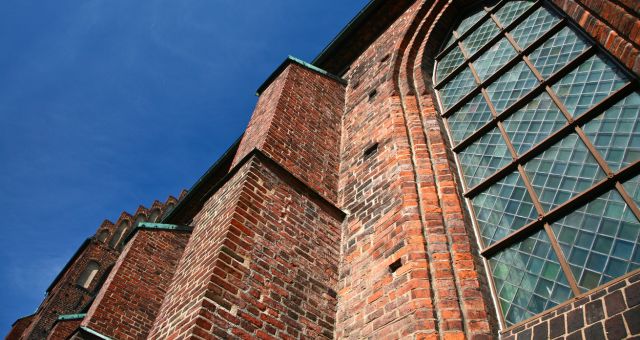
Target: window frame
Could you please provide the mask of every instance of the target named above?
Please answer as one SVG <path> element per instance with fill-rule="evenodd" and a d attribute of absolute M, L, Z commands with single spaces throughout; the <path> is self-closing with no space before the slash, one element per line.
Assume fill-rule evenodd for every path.
<path fill-rule="evenodd" d="M 436 55 L 433 67 L 432 82 L 438 109 L 455 159 L 463 196 L 486 270 L 500 325 L 503 331 L 511 329 L 558 308 L 638 273 L 640 269 L 634 270 L 592 289 L 582 292 L 579 287 L 551 226 L 555 222 L 611 190 L 617 191 L 636 218 L 640 221 L 640 208 L 624 187 L 624 183 L 640 174 L 640 159 L 614 172 L 581 128 L 587 123 L 633 92 L 640 91 L 640 78 L 623 65 L 560 8 L 549 0 L 532 0 L 532 5 L 516 17 L 506 26 L 501 25 L 495 13 L 510 1 L 502 0 L 491 7 L 474 4 L 461 11 L 470 12 L 479 9 L 485 13 L 461 34 L 455 31 L 465 16 L 452 26 L 453 41 L 444 41 L 440 52 Z M 546 233 L 563 272 L 573 293 L 573 297 L 551 308 L 511 325 L 507 324 L 496 290 L 492 270 L 488 261 L 491 257 L 541 230 Z M 606 176 L 582 192 L 547 211 L 543 208 L 524 168 L 525 163 L 540 155 L 550 147 L 572 133 L 577 135 Z M 538 218 L 490 245 L 485 246 L 480 234 L 480 230 L 471 199 L 512 173 L 519 173 L 522 180 L 538 214 Z M 588 59 L 600 54 L 614 64 L 627 78 L 628 82 L 588 109 L 574 117 L 551 87 Z M 543 93 L 547 94 L 561 113 L 568 120 L 566 124 L 538 142 L 521 155 L 517 153 L 503 124 L 506 119 Z M 468 187 L 461 166 L 459 153 L 494 128 L 498 129 L 512 157 L 511 161 L 473 187 Z M 529 55 L 566 26 L 586 41 L 588 45 L 583 51 L 555 72 L 545 78 L 529 59 Z M 536 85 L 527 93 L 510 104 L 500 113 L 495 110 L 486 88 L 519 63 L 524 63 L 537 79 Z M 488 105 L 492 118 L 457 144 L 453 138 L 448 119 L 463 106 L 479 94 Z M 524 48 L 520 47 L 510 32 L 542 6 L 560 20 Z M 504 38 L 516 52 L 514 57 L 482 80 L 479 76 L 473 62 Z M 440 94 L 441 88 L 464 70 L 469 70 L 473 76 L 476 86 L 445 110 Z M 461 43 L 487 21 L 493 21 L 499 32 L 470 56 Z M 444 77 L 438 81 L 438 63 L 456 47 L 461 51 L 464 60 Z"/>

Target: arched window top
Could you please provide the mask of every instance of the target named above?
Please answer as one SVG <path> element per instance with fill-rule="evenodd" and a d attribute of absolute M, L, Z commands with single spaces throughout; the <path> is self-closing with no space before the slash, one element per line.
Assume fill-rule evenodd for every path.
<path fill-rule="evenodd" d="M 107 229 L 103 229 L 99 231 L 97 235 L 97 240 L 101 242 L 106 242 L 110 234 L 108 230 Z"/>
<path fill-rule="evenodd" d="M 158 209 L 154 209 L 151 213 L 148 220 L 153 223 L 157 222 L 159 218 L 160 215 L 160 211 Z"/>
<path fill-rule="evenodd" d="M 473 218 L 483 255 L 487 260 L 504 327 L 514 325 L 619 277 L 640 270 L 640 86 L 637 77 L 623 68 L 611 57 L 598 49 L 591 39 L 553 8 L 540 1 L 509 1 L 468 13 L 454 29 L 436 60 L 434 79 L 439 105 L 462 178 L 466 201 Z"/>
<path fill-rule="evenodd" d="M 123 221 L 117 227 L 113 237 L 112 238 L 110 243 L 110 247 L 115 248 L 117 248 L 122 240 L 123 237 L 131 224 L 127 221 Z"/>
<path fill-rule="evenodd" d="M 90 261 L 87 265 L 85 269 L 80 275 L 77 281 L 78 285 L 86 289 L 88 289 L 99 271 L 100 265 L 95 261 Z"/>

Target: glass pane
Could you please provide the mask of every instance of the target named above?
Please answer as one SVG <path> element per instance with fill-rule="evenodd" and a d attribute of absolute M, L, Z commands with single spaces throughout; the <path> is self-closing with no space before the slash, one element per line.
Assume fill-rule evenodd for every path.
<path fill-rule="evenodd" d="M 464 96 L 477 86 L 474 78 L 470 70 L 466 66 L 463 71 L 459 73 L 442 88 L 439 92 L 444 109 L 446 110 L 452 106 Z"/>
<path fill-rule="evenodd" d="M 458 26 L 456 30 L 459 35 L 461 35 L 482 18 L 486 13 L 484 10 L 477 10 L 479 11 L 470 16 L 464 19 Z"/>
<path fill-rule="evenodd" d="M 485 21 L 482 25 L 472 32 L 468 37 L 463 40 L 463 45 L 469 54 L 470 56 L 476 52 L 489 41 L 492 37 L 496 36 L 499 32 L 498 28 L 493 21 L 489 19 Z"/>
<path fill-rule="evenodd" d="M 471 188 L 482 181 L 485 178 L 492 174 L 512 161 L 512 158 L 498 128 L 494 128 L 460 152 L 459 157 L 468 188 Z"/>
<path fill-rule="evenodd" d="M 617 191 L 613 190 L 603 195 L 560 220 L 552 225 L 554 233 L 570 266 L 579 287 L 584 291 L 592 289 L 640 267 L 640 258 L 633 256 L 640 251 L 640 223 L 633 214 Z"/>
<path fill-rule="evenodd" d="M 640 206 L 640 175 L 639 175 L 622 184 L 627 192 L 634 200 L 636 204 Z"/>
<path fill-rule="evenodd" d="M 510 32 L 520 47 L 524 49 L 539 37 L 551 28 L 555 23 L 559 22 L 560 19 L 543 7 L 536 10 L 514 29 Z"/>
<path fill-rule="evenodd" d="M 543 92 L 529 103 L 508 117 L 504 122 L 504 126 L 517 153 L 521 155 L 535 145 L 567 123 L 567 120 L 555 105 L 547 93 Z"/>
<path fill-rule="evenodd" d="M 453 43 L 456 39 L 454 35 L 452 33 L 449 39 L 445 45 L 445 47 L 447 47 Z"/>
<path fill-rule="evenodd" d="M 573 294 L 565 277 L 546 233 L 542 230 L 522 241 L 511 246 L 500 252 L 489 260 L 498 296 L 507 326 L 512 325 L 555 306 L 571 298 Z"/>
<path fill-rule="evenodd" d="M 600 152 L 613 170 L 616 171 L 640 159 L 640 93 L 634 92 L 583 126 L 585 132 L 598 151 Z"/>
<path fill-rule="evenodd" d="M 516 52 L 508 41 L 508 40 L 504 38 L 495 44 L 488 50 L 481 55 L 473 64 L 480 78 L 484 80 L 509 61 L 516 56 Z"/>
<path fill-rule="evenodd" d="M 595 55 L 580 65 L 574 70 L 562 78 L 552 88 L 563 101 L 568 111 L 574 116 L 581 114 L 595 104 L 603 99 L 626 83 L 627 79 L 613 63 L 600 55 Z"/>
<path fill-rule="evenodd" d="M 502 26 L 506 27 L 525 11 L 533 5 L 533 1 L 524 1 L 512 1 L 508 2 L 497 11 L 496 14 L 497 17 Z"/>
<path fill-rule="evenodd" d="M 494 184 L 471 200 L 479 226 L 484 245 L 488 246 L 510 234 L 511 232 L 516 230 L 532 221 L 537 217 L 537 213 L 530 197 L 518 172 L 515 172 Z"/>
<path fill-rule="evenodd" d="M 489 85 L 487 89 L 490 99 L 498 113 L 502 112 L 505 108 L 530 91 L 534 86 L 539 83 L 529 68 L 523 63 L 519 63 L 504 74 L 498 79 Z"/>
<path fill-rule="evenodd" d="M 569 27 L 565 27 L 553 36 L 530 54 L 529 58 L 537 69 L 545 78 L 553 74 L 589 47 L 584 40 L 580 37 Z"/>
<path fill-rule="evenodd" d="M 593 157 L 576 134 L 571 134 L 555 144 L 541 154 L 524 165 L 527 174 L 538 196 L 540 202 L 547 211 L 565 202 L 577 194 L 586 190 L 605 176 Z"/>
<path fill-rule="evenodd" d="M 463 55 L 458 46 L 456 46 L 445 56 L 438 62 L 437 67 L 437 78 L 439 82 L 448 75 L 458 66 L 464 61 Z"/>
<path fill-rule="evenodd" d="M 448 121 L 452 136 L 456 145 L 484 125 L 491 120 L 492 116 L 488 106 L 481 93 L 479 94 L 454 113 L 453 115 L 448 118 Z"/>

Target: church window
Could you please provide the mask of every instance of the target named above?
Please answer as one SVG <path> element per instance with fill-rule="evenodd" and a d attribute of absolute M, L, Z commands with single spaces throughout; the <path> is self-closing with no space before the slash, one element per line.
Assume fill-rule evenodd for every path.
<path fill-rule="evenodd" d="M 492 287 L 503 326 L 509 327 L 640 269 L 640 88 L 637 76 L 629 72 L 548 1 L 501 1 L 470 13 L 455 28 L 437 57 L 433 79 L 440 109 L 459 169 L 465 199 L 471 213 L 482 254 L 492 280 Z"/>
<path fill-rule="evenodd" d="M 88 289 L 96 276 L 98 272 L 100 267 L 98 263 L 94 261 L 90 261 L 85 269 L 81 274 L 78 279 L 77 284 L 82 287 L 86 289 Z"/>

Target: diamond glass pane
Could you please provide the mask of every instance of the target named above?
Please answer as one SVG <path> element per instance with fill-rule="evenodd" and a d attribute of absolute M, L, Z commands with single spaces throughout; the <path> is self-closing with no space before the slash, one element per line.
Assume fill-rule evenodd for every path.
<path fill-rule="evenodd" d="M 456 145 L 491 120 L 491 113 L 487 104 L 482 95 L 483 94 L 479 94 L 463 106 L 452 115 L 448 119 L 449 126 L 451 131 L 452 137 Z"/>
<path fill-rule="evenodd" d="M 524 49 L 539 37 L 547 31 L 556 23 L 560 20 L 558 17 L 552 14 L 546 8 L 542 7 L 536 10 L 514 29 L 510 32 L 520 47 Z"/>
<path fill-rule="evenodd" d="M 456 39 L 456 38 L 452 33 L 451 36 L 445 45 L 445 47 L 447 47 L 451 45 Z"/>
<path fill-rule="evenodd" d="M 633 198 L 636 204 L 640 206 L 640 175 L 637 176 L 623 183 L 623 185 L 628 194 Z"/>
<path fill-rule="evenodd" d="M 518 172 L 514 172 L 491 186 L 472 199 L 472 203 L 478 223 L 482 239 L 485 246 L 490 245 L 510 234 L 512 232 L 534 220 L 538 216 L 530 197 Z"/>
<path fill-rule="evenodd" d="M 583 126 L 584 131 L 596 148 L 602 155 L 608 163 L 612 170 L 616 171 L 640 159 L 640 93 L 634 92 L 623 99 Z"/>
<path fill-rule="evenodd" d="M 489 85 L 487 89 L 490 99 L 498 113 L 502 112 L 505 108 L 530 91 L 538 82 L 531 70 L 523 63 L 519 63 L 504 74 L 498 79 Z"/>
<path fill-rule="evenodd" d="M 468 53 L 470 55 L 474 54 L 479 49 L 487 43 L 488 41 L 499 33 L 499 31 L 493 20 L 490 19 L 485 21 L 482 25 L 475 30 L 466 38 L 462 42 L 464 47 Z"/>
<path fill-rule="evenodd" d="M 589 47 L 586 42 L 571 29 L 569 27 L 565 27 L 544 43 L 528 56 L 538 70 L 545 78 L 553 74 Z"/>
<path fill-rule="evenodd" d="M 439 92 L 441 100 L 445 110 L 451 107 L 465 95 L 477 86 L 473 75 L 469 69 L 465 68 L 462 72 L 459 73 L 444 86 Z"/>
<path fill-rule="evenodd" d="M 623 275 L 640 267 L 640 223 L 633 214 L 620 195 L 616 190 L 612 190 L 558 221 L 552 225 L 553 231 L 570 266 L 578 285 L 582 291 L 587 291 Z"/>
<path fill-rule="evenodd" d="M 562 100 L 568 111 L 574 116 L 581 114 L 595 104 L 603 99 L 626 83 L 627 79 L 613 63 L 600 55 L 595 55 L 587 60 L 561 79 L 552 88 Z"/>
<path fill-rule="evenodd" d="M 558 142 L 532 160 L 526 163 L 524 167 L 543 207 L 548 211 L 565 202 L 577 194 L 586 190 L 605 176 L 596 161 L 576 134 L 571 134 Z"/>
<path fill-rule="evenodd" d="M 489 260 L 498 297 L 507 326 L 517 323 L 555 306 L 574 296 L 561 268 L 556 255 L 552 248 L 547 234 L 542 230 L 524 240 L 509 247 L 500 252 Z"/>
<path fill-rule="evenodd" d="M 484 179 L 509 163 L 512 159 L 505 142 L 498 128 L 494 128 L 460 152 L 459 157 L 461 165 L 468 188 L 475 186 Z"/>
<path fill-rule="evenodd" d="M 462 21 L 458 26 L 456 30 L 457 34 L 461 35 L 482 18 L 486 13 L 484 10 L 479 10 L 479 11 L 470 16 L 469 16 Z"/>
<path fill-rule="evenodd" d="M 508 41 L 508 40 L 504 38 L 497 43 L 493 45 L 490 49 L 485 52 L 473 63 L 478 74 L 481 79 L 484 80 L 509 61 L 516 56 L 516 52 Z"/>
<path fill-rule="evenodd" d="M 445 56 L 438 62 L 437 67 L 437 78 L 439 82 L 448 75 L 458 66 L 464 61 L 463 55 L 458 46 L 456 46 Z"/>
<path fill-rule="evenodd" d="M 533 1 L 512 1 L 508 2 L 497 11 L 496 15 L 501 25 L 505 27 L 512 23 L 515 19 L 523 13 L 529 8 L 533 5 Z"/>
<path fill-rule="evenodd" d="M 503 124 L 517 153 L 521 155 L 535 145 L 567 123 L 567 120 L 553 102 L 546 92 L 543 92 L 526 105 L 508 117 Z"/>

